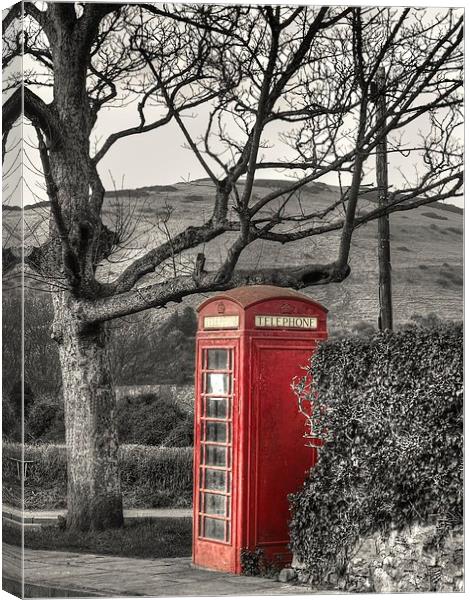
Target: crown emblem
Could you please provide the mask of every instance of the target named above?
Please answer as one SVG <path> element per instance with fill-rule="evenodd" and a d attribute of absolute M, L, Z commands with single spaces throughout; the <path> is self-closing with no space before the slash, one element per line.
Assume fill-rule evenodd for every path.
<path fill-rule="evenodd" d="M 290 314 L 295 312 L 295 307 L 291 304 L 287 302 L 281 303 L 280 310 L 282 314 Z"/>

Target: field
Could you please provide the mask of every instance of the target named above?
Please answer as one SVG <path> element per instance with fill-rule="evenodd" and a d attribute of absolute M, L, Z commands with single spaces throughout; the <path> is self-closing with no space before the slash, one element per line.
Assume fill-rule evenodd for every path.
<path fill-rule="evenodd" d="M 395 323 L 406 322 L 414 313 L 425 314 L 433 312 L 444 318 L 458 320 L 462 318 L 463 215 L 461 210 L 450 205 L 434 204 L 407 211 L 394 213 L 391 217 L 391 234 Z M 156 243 L 165 241 L 166 233 L 161 220 L 169 213 L 168 230 L 172 236 L 190 225 L 200 224 L 210 216 L 215 187 L 207 179 L 170 186 L 156 186 L 107 194 L 103 210 L 104 220 L 111 227 L 121 227 L 129 239 L 111 260 L 98 268 L 101 280 L 111 280 L 134 258 Z M 352 270 L 350 277 L 343 283 L 308 288 L 304 291 L 329 308 L 330 327 L 345 328 L 360 321 L 376 323 L 378 308 L 377 294 L 376 223 L 372 222 L 356 230 L 350 259 Z M 272 242 L 257 241 L 244 251 L 239 263 L 240 267 L 259 266 L 290 266 L 312 262 L 328 262 L 336 258 L 339 233 L 335 232 L 281 246 Z M 25 208 L 26 247 L 44 241 L 47 234 L 48 205 Z M 316 182 L 303 190 L 300 201 L 305 211 L 326 207 L 338 197 L 339 189 Z M 220 263 L 233 234 L 207 243 L 204 248 L 207 259 L 206 269 L 215 269 Z M 20 210 L 3 207 L 4 227 L 18 244 Z M 252 196 L 259 197 L 279 186 L 279 181 L 257 180 Z M 194 258 L 201 248 L 196 248 L 177 260 L 177 270 L 191 271 Z M 174 266 L 169 264 L 151 278 L 160 280 L 172 275 Z M 375 205 L 366 192 L 360 202 L 360 211 L 366 211 Z M 203 299 L 199 296 L 186 299 L 185 303 L 195 306 Z"/>

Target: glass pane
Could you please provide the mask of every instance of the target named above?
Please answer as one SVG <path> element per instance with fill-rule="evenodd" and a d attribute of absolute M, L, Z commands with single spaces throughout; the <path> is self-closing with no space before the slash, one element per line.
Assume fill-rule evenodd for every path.
<path fill-rule="evenodd" d="M 226 496 L 217 494 L 205 493 L 204 496 L 204 511 L 206 514 L 219 515 L 225 515 Z"/>
<path fill-rule="evenodd" d="M 226 523 L 227 530 L 226 528 L 226 539 L 225 541 L 229 542 L 230 540 L 230 523 L 228 520 Z"/>
<path fill-rule="evenodd" d="M 207 368 L 210 370 L 224 370 L 229 369 L 229 351 L 226 349 L 209 349 L 207 352 Z"/>
<path fill-rule="evenodd" d="M 210 417 L 219 418 L 226 418 L 228 413 L 228 398 L 206 398 L 206 416 Z"/>
<path fill-rule="evenodd" d="M 210 469 L 206 469 L 205 488 L 210 490 L 211 489 L 215 490 L 226 491 L 227 487 L 226 488 L 227 475 L 226 471 L 222 471 Z"/>
<path fill-rule="evenodd" d="M 207 421 L 206 424 L 206 441 L 225 443 L 228 441 L 227 431 L 228 427 L 228 424 L 224 422 L 217 422 Z"/>
<path fill-rule="evenodd" d="M 206 393 L 211 394 L 229 394 L 229 374 L 214 373 L 210 373 L 206 375 Z"/>
<path fill-rule="evenodd" d="M 212 518 L 204 517 L 204 526 L 203 535 L 204 537 L 224 541 L 225 534 L 224 529 L 224 521 Z"/>
<path fill-rule="evenodd" d="M 205 464 L 215 466 L 227 466 L 227 448 L 223 447 L 213 446 L 207 445 L 205 448 Z"/>

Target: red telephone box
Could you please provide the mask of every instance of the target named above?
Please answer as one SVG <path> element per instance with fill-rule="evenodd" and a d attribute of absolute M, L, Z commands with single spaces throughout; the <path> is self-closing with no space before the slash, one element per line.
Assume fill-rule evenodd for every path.
<path fill-rule="evenodd" d="M 292 379 L 303 374 L 317 342 L 327 338 L 326 309 L 302 293 L 271 286 L 248 286 L 216 295 L 202 303 L 198 309 L 194 466 L 193 563 L 197 566 L 233 573 L 242 573 L 241 552 L 261 549 L 268 560 L 287 564 L 291 556 L 287 548 L 289 512 L 288 495 L 300 488 L 310 467 L 314 464 L 315 450 L 305 445 L 305 418 L 299 413 L 294 393 L 291 388 Z"/>

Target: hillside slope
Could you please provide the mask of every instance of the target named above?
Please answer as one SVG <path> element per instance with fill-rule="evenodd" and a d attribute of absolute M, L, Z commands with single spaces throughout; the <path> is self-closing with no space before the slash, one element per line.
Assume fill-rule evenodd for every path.
<path fill-rule="evenodd" d="M 433 311 L 444 318 L 461 320 L 463 308 L 463 216 L 461 210 L 452 206 L 435 204 L 391 215 L 391 231 L 394 313 L 396 323 L 407 321 L 415 313 L 426 314 Z M 103 211 L 105 221 L 109 226 L 123 225 L 129 239 L 113 258 L 99 269 L 99 276 L 104 280 L 113 279 L 131 259 L 140 255 L 153 245 L 166 239 L 166 232 L 161 220 L 171 211 L 167 227 L 172 235 L 190 225 L 202 223 L 211 213 L 214 186 L 207 179 L 170 186 L 156 186 L 107 194 Z M 352 274 L 344 283 L 308 288 L 305 292 L 325 305 L 330 310 L 330 326 L 344 328 L 359 321 L 377 322 L 378 309 L 377 294 L 377 224 L 372 222 L 355 231 L 351 255 Z M 239 266 L 292 266 L 308 262 L 328 262 L 335 259 L 340 233 L 336 232 L 284 245 L 260 241 L 252 244 L 242 255 Z M 33 245 L 44 240 L 47 234 L 48 205 L 27 207 L 24 212 L 26 245 Z M 305 210 L 325 207 L 339 196 L 336 188 L 319 183 L 310 185 L 302 193 L 300 201 Z M 4 206 L 3 216 L 8 245 L 19 245 L 21 212 Z M 213 269 L 219 265 L 233 235 L 208 243 L 204 249 L 207 259 L 206 268 Z M 174 265 L 170 263 L 152 278 L 161 280 L 173 274 L 174 270 L 191 272 L 194 258 L 200 248 L 187 253 Z M 257 180 L 253 196 L 260 196 L 279 186 L 279 181 Z M 367 192 L 361 202 L 361 210 L 372 207 L 374 201 Z M 203 297 L 187 298 L 184 303 L 196 306 Z"/>

